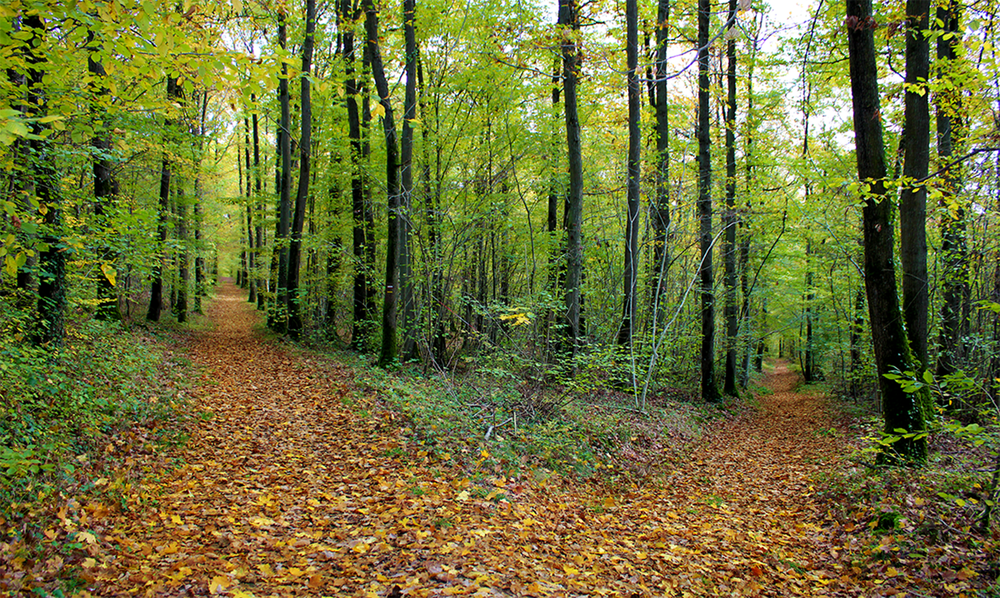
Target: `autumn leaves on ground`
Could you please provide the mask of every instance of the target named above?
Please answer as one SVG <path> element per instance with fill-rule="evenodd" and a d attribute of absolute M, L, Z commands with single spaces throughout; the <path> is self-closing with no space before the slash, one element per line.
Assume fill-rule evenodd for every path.
<path fill-rule="evenodd" d="M 193 387 L 196 418 L 189 441 L 173 455 L 174 467 L 154 466 L 142 484 L 121 491 L 119 505 L 103 502 L 73 503 L 60 515 L 87 529 L 84 594 L 162 596 L 400 595 L 405 596 L 472 595 L 482 596 L 675 595 L 705 596 L 878 595 L 894 593 L 902 574 L 888 568 L 857 567 L 832 530 L 842 530 L 811 484 L 819 470 L 835 471 L 846 449 L 838 443 L 820 397 L 795 392 L 796 375 L 781 367 L 768 379 L 772 393 L 760 396 L 760 410 L 717 426 L 679 459 L 665 466 L 663 478 L 624 490 L 570 480 L 538 471 L 511 478 L 493 471 L 460 472 L 407 437 L 405 425 L 378 410 L 353 387 L 349 369 L 267 341 L 253 332 L 258 315 L 233 286 L 226 284 L 209 308 L 210 328 L 191 336 L 190 357 L 203 374 Z"/>

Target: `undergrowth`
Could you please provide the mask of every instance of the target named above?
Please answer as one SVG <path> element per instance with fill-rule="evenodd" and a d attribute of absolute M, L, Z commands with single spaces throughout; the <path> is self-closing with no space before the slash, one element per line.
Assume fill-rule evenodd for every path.
<path fill-rule="evenodd" d="M 639 483 L 658 472 L 683 451 L 688 443 L 702 434 L 705 423 L 718 417 L 715 409 L 680 400 L 663 398 L 649 401 L 645 412 L 636 411 L 633 400 L 625 393 L 613 390 L 602 384 L 570 384 L 526 378 L 497 368 L 461 374 L 438 374 L 429 376 L 404 369 L 389 373 L 375 368 L 364 368 L 358 382 L 376 392 L 387 408 L 405 415 L 411 436 L 426 447 L 465 471 L 516 475 L 542 469 L 581 478 L 614 483 Z"/>
<path fill-rule="evenodd" d="M 51 588 L 51 595 L 70 594 L 86 575 L 79 563 L 87 562 L 87 549 L 94 536 L 86 527 L 86 516 L 80 500 L 99 494 L 113 504 L 115 494 L 123 494 L 144 472 L 136 471 L 139 454 L 153 452 L 184 439 L 181 423 L 184 411 L 183 386 L 189 377 L 189 362 L 168 350 L 165 342 L 144 330 L 128 330 L 122 324 L 92 320 L 73 320 L 68 327 L 65 345 L 59 349 L 33 346 L 20 335 L 16 323 L 0 332 L 0 562 L 30 571 L 38 567 L 66 567 L 65 574 L 59 576 L 65 587 Z"/>

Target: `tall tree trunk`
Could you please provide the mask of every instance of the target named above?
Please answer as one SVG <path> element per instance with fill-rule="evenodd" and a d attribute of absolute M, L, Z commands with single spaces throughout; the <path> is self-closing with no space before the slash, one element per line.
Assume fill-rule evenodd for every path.
<path fill-rule="evenodd" d="M 941 314 L 940 348 L 937 363 L 937 376 L 942 377 L 954 373 L 964 362 L 963 314 L 968 294 L 968 252 L 966 242 L 966 224 L 965 201 L 959 196 L 962 182 L 960 166 L 954 166 L 945 172 L 940 202 L 941 212 L 941 250 L 944 273 Z M 961 95 L 950 88 L 946 87 L 938 90 L 936 97 L 937 149 L 939 166 L 945 166 L 951 161 L 954 151 L 954 135 L 961 122 Z M 942 24 L 943 34 L 937 39 L 937 57 L 940 64 L 938 79 L 948 79 L 949 70 L 956 58 L 956 46 L 960 43 L 959 30 L 960 8 L 957 1 L 952 0 L 937 7 L 937 20 Z"/>
<path fill-rule="evenodd" d="M 65 339 L 65 317 L 67 309 L 66 274 L 66 257 L 62 247 L 62 200 L 59 180 L 46 125 L 36 120 L 30 125 L 34 138 L 29 141 L 31 156 L 30 171 L 40 209 L 44 208 L 43 231 L 41 238 L 46 248 L 40 252 L 38 263 L 37 318 L 31 338 L 36 345 L 61 346 Z M 41 17 L 37 13 L 24 17 L 22 30 L 31 36 L 24 40 L 28 88 L 27 107 L 37 119 L 45 118 L 47 108 L 42 90 L 44 74 L 41 65 L 46 61 L 41 48 L 47 31 Z"/>
<path fill-rule="evenodd" d="M 907 182 L 902 189 L 899 208 L 903 314 L 910 346 L 920 367 L 918 375 L 928 366 L 928 312 L 929 300 L 926 233 L 926 185 L 912 182 L 927 177 L 929 161 L 929 92 L 927 85 L 929 74 L 929 45 L 927 34 L 931 0 L 907 0 L 905 101 L 903 138 L 904 154 L 903 176 Z"/>
<path fill-rule="evenodd" d="M 382 343 L 378 363 L 380 367 L 390 367 L 398 357 L 397 315 L 398 305 L 399 258 L 401 206 L 398 147 L 389 87 L 385 74 L 379 43 L 378 24 L 378 13 L 373 0 L 364 0 L 364 9 L 366 14 L 365 25 L 367 36 L 366 50 L 383 112 L 382 120 L 386 146 L 386 174 L 388 211 L 385 283 L 382 322 Z"/>
<path fill-rule="evenodd" d="M 182 183 L 178 180 L 175 201 L 175 212 L 177 216 L 175 231 L 175 238 L 178 242 L 179 252 L 177 259 L 177 270 L 178 276 L 176 288 L 177 299 L 174 308 L 178 323 L 186 322 L 189 309 L 188 300 L 188 294 L 190 279 L 190 260 L 188 236 L 188 199 L 182 188 Z"/>
<path fill-rule="evenodd" d="M 172 171 L 172 164 L 166 151 L 161 159 L 161 170 L 159 196 L 157 233 L 159 254 L 153 263 L 150 299 L 147 314 L 148 321 L 159 321 L 163 307 L 163 268 L 166 261 L 166 245 L 168 230 L 167 221 L 170 210 L 170 191 Z M 182 97 L 182 90 L 178 84 L 177 77 L 167 77 L 167 96 L 168 102 L 179 101 Z M 166 118 L 164 124 L 164 146 L 173 142 L 172 138 L 176 124 L 172 118 Z"/>
<path fill-rule="evenodd" d="M 194 212 L 195 268 L 195 309 L 198 313 L 202 313 L 202 298 L 207 295 L 205 280 L 205 268 L 204 253 L 201 241 L 202 240 L 203 218 L 202 208 L 204 197 L 200 166 L 204 155 L 204 144 L 207 133 L 207 111 L 209 94 L 207 88 L 202 95 L 202 99 L 199 124 L 198 139 L 198 170 L 195 181 L 193 212 Z"/>
<path fill-rule="evenodd" d="M 253 181 L 251 175 L 250 142 L 251 130 L 250 119 L 244 115 L 244 140 L 243 157 L 245 165 L 246 177 L 245 197 L 246 201 L 247 277 L 248 281 L 248 302 L 257 303 L 257 283 L 255 273 L 255 257 L 261 248 L 255 246 L 255 241 L 253 223 L 254 219 L 252 206 L 255 200 L 253 192 Z"/>
<path fill-rule="evenodd" d="M 367 350 L 371 341 L 373 310 L 371 290 L 372 284 L 371 278 L 374 264 L 369 260 L 370 248 L 373 244 L 371 214 L 367 199 L 364 162 L 367 156 L 367 143 L 363 142 L 361 116 L 357 99 L 362 94 L 355 76 L 355 33 L 352 23 L 357 20 L 359 13 L 352 5 L 351 0 L 341 0 L 339 16 L 344 33 L 342 39 L 345 62 L 345 87 L 348 117 L 348 135 L 350 140 L 352 173 L 351 181 L 353 222 L 352 249 L 354 258 L 352 348 L 360 352 Z"/>
<path fill-rule="evenodd" d="M 669 136 L 668 58 L 667 54 L 669 38 L 668 28 L 670 12 L 670 0 L 658 0 L 655 61 L 656 67 L 655 87 L 656 143 L 657 152 L 656 163 L 656 179 L 655 201 L 651 209 L 651 220 L 654 231 L 653 262 L 654 271 L 650 275 L 652 311 L 654 326 L 652 333 L 656 334 L 655 324 L 664 304 L 670 258 L 668 243 L 668 233 L 670 226 Z"/>
<path fill-rule="evenodd" d="M 430 268 L 430 291 L 429 328 L 432 332 L 430 351 L 433 360 L 441 367 L 447 366 L 447 341 L 445 333 L 445 324 L 447 316 L 444 293 L 443 266 L 440 262 L 441 258 L 441 235 L 439 221 L 439 185 L 432 185 L 432 162 L 430 133 L 432 117 L 426 104 L 426 90 L 422 62 L 418 60 L 417 67 L 417 78 L 419 89 L 419 99 L 420 117 L 424 125 L 421 129 L 423 144 L 422 182 L 424 189 L 425 212 Z M 439 144 L 435 151 L 437 171 L 441 170 L 440 160 L 441 149 Z M 433 129 L 438 132 L 439 116 L 436 111 L 433 117 Z"/>
<path fill-rule="evenodd" d="M 114 175 L 110 158 L 111 142 L 111 132 L 105 127 L 97 132 L 91 142 L 94 152 L 92 169 L 94 181 L 94 215 L 103 237 L 111 234 L 110 214 L 106 211 L 114 206 L 118 192 L 118 183 Z M 98 257 L 101 262 L 102 275 L 98 277 L 96 294 L 98 303 L 95 315 L 96 319 L 117 321 L 122 319 L 118 308 L 118 296 L 115 289 L 115 266 L 118 255 L 105 243 L 100 249 Z M 88 71 L 96 80 L 93 85 L 99 112 L 94 118 L 106 122 L 106 111 L 102 104 L 107 101 L 108 88 L 104 81 L 107 75 L 102 62 L 95 60 L 95 56 L 101 49 L 101 45 L 96 42 L 94 32 L 88 32 Z"/>
<path fill-rule="evenodd" d="M 700 359 L 702 399 L 716 403 L 721 397 L 716 384 L 715 373 L 715 308 L 713 256 L 713 233 L 712 226 L 713 212 L 711 194 L 712 176 L 711 159 L 709 53 L 710 0 L 698 0 L 698 122 L 697 126 L 699 175 L 698 190 L 699 235 L 701 260 L 699 265 L 702 333 Z"/>
<path fill-rule="evenodd" d="M 639 253 L 639 225 L 641 149 L 640 118 L 641 114 L 640 98 L 641 90 L 638 77 L 638 13 L 637 0 L 626 0 L 627 56 L 627 79 L 629 114 L 628 121 L 627 196 L 627 206 L 625 240 L 625 256 L 623 277 L 624 285 L 623 291 L 622 322 L 618 332 L 617 345 L 624 347 L 631 347 L 636 310 L 636 295 L 638 279 Z"/>
<path fill-rule="evenodd" d="M 403 360 L 418 359 L 416 307 L 413 285 L 411 247 L 411 213 L 413 189 L 413 123 L 417 116 L 417 96 L 416 91 L 418 50 L 416 40 L 416 17 L 415 0 L 403 0 L 403 12 L 405 47 L 405 75 L 406 79 L 400 157 L 401 196 L 400 247 L 400 298 L 402 305 Z"/>
<path fill-rule="evenodd" d="M 900 429 L 916 435 L 925 431 L 924 410 L 927 396 L 926 389 L 909 395 L 897 381 L 886 378 L 886 373 L 915 371 L 916 363 L 911 352 L 904 327 L 898 298 L 894 265 L 894 233 L 892 217 L 892 204 L 885 183 L 887 173 L 881 122 L 874 31 L 876 24 L 872 16 L 871 0 L 847 0 L 846 5 L 849 58 L 858 176 L 865 191 L 863 213 L 864 271 L 878 382 L 881 391 L 885 433 L 895 436 Z M 906 462 L 923 463 L 927 458 L 927 441 L 917 436 L 901 437 L 884 452 L 883 461 L 894 462 L 899 455 Z"/>
<path fill-rule="evenodd" d="M 278 219 L 275 243 L 278 256 L 276 294 L 273 310 L 272 328 L 281 334 L 287 330 L 289 235 L 291 224 L 291 161 L 290 100 L 287 63 L 282 62 L 278 96 L 281 114 L 278 131 L 279 164 L 278 168 L 279 186 L 279 194 Z M 285 10 L 281 9 L 278 16 L 278 37 L 279 45 L 283 50 L 287 48 L 287 28 Z"/>
<path fill-rule="evenodd" d="M 302 75 L 300 79 L 300 106 L 301 134 L 299 144 L 299 175 L 289 249 L 288 280 L 288 332 L 293 339 L 300 338 L 303 327 L 301 312 L 304 298 L 300 292 L 300 277 L 303 229 L 309 193 L 312 139 L 312 113 L 310 81 L 314 44 L 316 20 L 316 11 L 315 0 L 306 0 L 306 21 L 305 38 L 302 50 Z"/>
<path fill-rule="evenodd" d="M 737 68 L 736 53 L 736 40 L 733 34 L 726 43 L 727 67 L 727 101 L 725 121 L 726 127 L 725 139 L 726 145 L 726 209 L 722 223 L 725 228 L 723 254 L 724 258 L 724 280 L 726 299 L 724 314 L 726 325 L 726 354 L 723 393 L 729 396 L 737 396 L 738 314 L 737 298 L 736 197 L 736 102 L 737 98 L 736 81 Z M 735 34 L 735 23 L 737 7 L 737 0 L 729 0 L 729 31 Z"/>
<path fill-rule="evenodd" d="M 263 177 L 260 154 L 259 131 L 256 96 L 251 94 L 251 102 L 254 106 L 254 110 L 251 115 L 253 146 L 255 191 L 254 196 L 254 202 L 256 217 L 254 236 L 257 253 L 256 265 L 258 269 L 255 286 L 257 290 L 256 302 L 258 311 L 265 308 L 264 278 L 263 274 L 264 266 L 261 262 L 264 245 L 264 232 L 263 221 L 264 210 L 263 187 Z"/>
<path fill-rule="evenodd" d="M 582 237 L 583 187 L 582 154 L 577 92 L 579 61 L 579 48 L 576 40 L 580 30 L 577 0 L 559 0 L 560 20 L 563 24 L 561 51 L 563 60 L 565 123 L 567 140 L 566 144 L 569 164 L 569 187 L 566 205 L 566 217 L 565 221 L 567 246 L 566 255 L 566 275 L 564 287 L 566 309 L 564 339 L 568 356 L 576 356 L 583 338 L 582 313 L 583 254 Z"/>

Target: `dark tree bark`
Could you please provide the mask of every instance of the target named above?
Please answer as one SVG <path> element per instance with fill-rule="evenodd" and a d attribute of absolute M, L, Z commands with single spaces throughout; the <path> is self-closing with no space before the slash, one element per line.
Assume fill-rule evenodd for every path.
<path fill-rule="evenodd" d="M 114 207 L 119 187 L 118 182 L 115 177 L 110 156 L 111 146 L 111 133 L 105 125 L 104 130 L 98 130 L 91 142 L 94 154 L 92 167 L 94 182 L 94 214 L 97 225 L 107 235 L 111 229 L 108 210 Z M 96 79 L 92 84 L 95 95 L 99 120 L 106 121 L 105 111 L 101 104 L 106 101 L 108 90 L 104 80 L 107 76 L 103 63 L 93 57 L 102 49 L 93 32 L 88 32 L 88 71 Z M 119 321 L 121 317 L 118 305 L 118 298 L 112 278 L 106 272 L 98 277 L 96 294 L 98 303 L 95 316 L 99 320 Z M 99 250 L 98 259 L 102 260 L 101 269 L 108 268 L 113 276 L 118 254 L 105 244 Z"/>
<path fill-rule="evenodd" d="M 637 0 L 626 0 L 626 33 L 628 103 L 629 107 L 628 126 L 627 191 L 627 207 L 625 239 L 625 259 L 623 277 L 624 284 L 623 293 L 622 320 L 617 339 L 618 345 L 624 347 L 631 346 L 636 312 L 636 301 L 639 259 L 639 227 L 641 147 L 640 120 L 641 110 L 640 101 L 641 89 L 638 76 L 638 11 Z"/>
<path fill-rule="evenodd" d="M 166 244 L 168 232 L 167 221 L 170 210 L 170 192 L 172 171 L 173 165 L 165 151 L 161 161 L 157 235 L 160 255 L 156 259 L 153 265 L 150 298 L 147 314 L 147 320 L 156 322 L 160 319 L 163 306 L 163 268 L 166 261 Z M 179 85 L 176 77 L 167 77 L 167 91 L 168 102 L 182 100 L 183 92 Z M 173 119 L 167 118 L 164 122 L 164 145 L 172 142 L 171 138 L 176 124 Z"/>
<path fill-rule="evenodd" d="M 724 280 L 726 299 L 724 314 L 726 325 L 726 354 L 723 393 L 729 396 L 737 396 L 738 334 L 737 277 L 737 259 L 736 236 L 737 227 L 736 208 L 736 104 L 737 98 L 736 81 L 737 69 L 735 37 L 731 37 L 726 43 L 727 67 L 727 86 L 726 127 L 725 141 L 726 145 L 726 208 L 722 223 L 725 228 L 723 254 L 724 258 Z M 737 6 L 737 0 L 729 0 L 729 14 L 728 19 L 730 31 L 734 31 Z"/>
<path fill-rule="evenodd" d="M 43 229 L 41 239 L 46 248 L 40 252 L 38 263 L 37 318 L 30 339 L 37 345 L 46 345 L 54 348 L 63 345 L 65 338 L 65 320 L 67 307 L 65 247 L 62 238 L 62 199 L 59 180 L 49 137 L 43 137 L 48 126 L 34 120 L 31 125 L 31 131 L 35 138 L 29 141 L 30 157 L 29 171 L 40 206 L 44 206 Z M 36 13 L 23 18 L 23 31 L 31 35 L 24 40 L 24 55 L 26 64 L 28 92 L 26 99 L 26 108 L 37 118 L 45 117 L 47 108 L 42 90 L 44 73 L 42 66 L 46 61 L 42 47 L 47 30 L 40 16 Z"/>
<path fill-rule="evenodd" d="M 276 291 L 276 295 L 273 307 L 272 328 L 279 333 L 285 333 L 287 328 L 289 236 L 291 225 L 291 161 L 290 100 L 287 63 L 282 62 L 278 96 L 281 113 L 278 132 L 279 163 L 278 167 L 279 195 L 278 218 L 275 243 L 275 249 L 278 255 Z M 278 16 L 278 36 L 279 46 L 284 50 L 287 46 L 287 27 L 285 14 L 282 9 Z"/>
<path fill-rule="evenodd" d="M 190 260 L 188 236 L 188 197 L 183 191 L 183 183 L 175 176 L 175 203 L 174 207 L 176 217 L 175 238 L 179 246 L 179 252 L 176 259 L 177 271 L 177 277 L 174 290 L 176 297 L 173 307 L 178 323 L 186 323 L 189 309 L 188 300 L 188 292 L 190 284 Z"/>
<path fill-rule="evenodd" d="M 202 313 L 202 298 L 207 295 L 205 280 L 205 261 L 203 255 L 202 239 L 203 219 L 202 205 L 204 197 L 200 169 L 195 180 L 195 192 L 193 208 L 194 215 L 195 265 L 195 309 L 198 313 Z M 198 153 L 199 167 L 204 154 L 204 142 L 207 135 L 207 112 L 209 93 L 205 90 L 202 97 L 198 136 Z"/>
<path fill-rule="evenodd" d="M 432 161 L 430 133 L 432 118 L 434 131 L 438 130 L 439 116 L 436 110 L 432 117 L 427 106 L 425 81 L 421 61 L 417 62 L 417 72 L 421 118 L 425 125 L 421 129 L 423 144 L 422 184 L 424 189 L 425 215 L 428 248 L 430 260 L 430 287 L 431 307 L 429 315 L 431 319 L 429 327 L 433 336 L 430 349 L 433 361 L 440 367 L 448 366 L 447 345 L 445 326 L 447 318 L 447 307 L 445 303 L 443 268 L 441 262 L 441 236 L 439 219 L 440 177 L 434 177 L 438 184 L 432 184 Z M 437 172 L 441 173 L 441 148 L 439 144 L 435 149 L 434 162 Z"/>
<path fill-rule="evenodd" d="M 255 108 L 251 116 L 253 146 L 255 191 L 254 196 L 255 211 L 257 215 L 254 232 L 255 240 L 254 245 L 257 249 L 256 264 L 259 270 L 256 274 L 256 282 L 255 287 L 257 291 L 256 301 L 258 310 L 265 309 L 264 277 L 262 273 L 263 266 L 260 262 L 264 246 L 263 207 L 263 175 L 261 171 L 260 140 L 256 100 L 256 96 L 252 94 L 251 101 Z"/>
<path fill-rule="evenodd" d="M 566 309 L 564 338 L 566 353 L 575 358 L 584 334 L 582 316 L 583 254 L 582 237 L 583 185 L 581 134 L 578 113 L 577 85 L 580 59 L 577 39 L 580 29 L 577 0 L 559 0 L 560 20 L 563 25 L 561 50 L 563 61 L 564 105 L 565 111 L 566 143 L 569 166 L 569 188 L 567 197 L 565 225 L 566 231 L 566 276 L 564 285 Z"/>
<path fill-rule="evenodd" d="M 903 314 L 910 346 L 920 367 L 919 376 L 928 364 L 928 343 L 927 336 L 929 299 L 925 221 L 926 217 L 926 186 L 921 183 L 910 183 L 903 187 L 899 205 Z M 929 163 L 929 91 L 926 86 L 929 75 L 929 43 L 925 33 L 928 28 L 930 0 L 906 0 L 906 81 L 903 140 L 904 157 L 903 174 L 906 181 L 921 180 L 927 176 Z"/>
<path fill-rule="evenodd" d="M 399 273 L 400 298 L 402 305 L 402 329 L 403 343 L 402 352 L 404 360 L 418 359 L 416 314 L 417 310 L 413 288 L 411 248 L 411 223 L 410 219 L 413 190 L 413 122 L 417 115 L 417 95 L 416 91 L 418 50 L 416 40 L 416 15 L 415 0 L 403 0 L 403 20 L 405 44 L 405 74 L 406 78 L 403 119 L 401 137 L 400 173 L 401 181 L 400 256 Z"/>
<path fill-rule="evenodd" d="M 351 148 L 352 177 L 351 181 L 353 222 L 352 247 L 354 259 L 352 349 L 361 352 L 366 351 L 371 341 L 374 315 L 372 273 L 375 264 L 368 258 L 373 252 L 373 219 L 367 199 L 364 163 L 367 157 L 367 143 L 363 143 L 361 116 L 357 99 L 362 94 L 355 75 L 355 31 L 349 23 L 358 19 L 359 11 L 352 6 L 351 0 L 341 0 L 339 16 L 343 30 L 342 42 L 345 61 L 345 84 L 348 118 L 348 132 Z"/>
<path fill-rule="evenodd" d="M 255 245 L 253 222 L 254 222 L 252 206 L 255 200 L 253 192 L 253 181 L 251 175 L 252 170 L 250 155 L 250 145 L 251 127 L 249 117 L 245 116 L 243 120 L 244 124 L 244 138 L 243 157 L 245 165 L 246 177 L 245 195 L 246 201 L 247 276 L 248 282 L 248 302 L 257 303 L 257 281 L 255 275 L 255 256 L 260 248 Z"/>
<path fill-rule="evenodd" d="M 702 337 L 700 358 L 701 380 L 701 393 L 703 400 L 716 403 L 721 397 L 715 380 L 715 308 L 713 256 L 713 233 L 712 229 L 713 209 L 711 196 L 712 176 L 711 159 L 709 53 L 710 0 L 698 0 L 698 121 L 697 127 L 699 172 L 698 187 L 699 194 L 697 202 L 700 226 L 699 233 L 701 260 L 699 267 L 700 281 Z"/>
<path fill-rule="evenodd" d="M 316 9 L 315 0 L 306 0 L 306 23 L 305 38 L 302 50 L 302 75 L 300 79 L 300 106 L 301 134 L 299 144 L 299 176 L 292 225 L 289 249 L 287 294 L 288 332 L 293 339 L 299 339 L 303 329 L 301 310 L 304 299 L 299 292 L 303 229 L 309 193 L 312 139 L 312 116 L 311 93 L 309 75 L 311 74 L 316 22 Z"/>
<path fill-rule="evenodd" d="M 874 30 L 876 23 L 872 17 L 871 0 L 846 0 L 847 28 L 857 168 L 860 181 L 865 190 L 863 211 L 864 271 L 878 382 L 881 391 L 885 429 L 886 434 L 896 434 L 896 429 L 917 435 L 925 430 L 923 411 L 927 393 L 907 394 L 899 383 L 884 376 L 895 372 L 915 371 L 916 364 L 909 347 L 898 299 L 894 263 L 894 232 L 892 218 L 892 203 L 885 184 L 887 171 L 880 111 Z M 899 458 L 906 462 L 921 463 L 927 459 L 927 440 L 914 436 L 896 441 L 884 454 L 883 460 L 892 462 Z"/>
<path fill-rule="evenodd" d="M 382 343 L 378 363 L 380 367 L 390 367 L 398 358 L 398 339 L 397 330 L 400 235 L 401 203 L 398 148 L 390 92 L 383 65 L 378 36 L 378 13 L 373 0 L 364 0 L 363 6 L 366 14 L 365 25 L 367 36 L 366 51 L 383 111 L 382 120 L 386 146 L 386 171 L 388 214 L 385 283 L 382 322 Z"/>
<path fill-rule="evenodd" d="M 966 225 L 965 202 L 958 196 L 962 181 L 960 166 L 955 166 L 944 173 L 941 202 L 941 248 L 944 276 L 943 284 L 940 341 L 936 373 L 940 377 L 955 373 L 965 360 L 963 315 L 969 293 L 967 280 L 968 270 L 968 253 L 966 241 Z M 937 149 L 939 165 L 945 165 L 951 161 L 955 144 L 954 135 L 961 122 L 961 95 L 952 89 L 940 89 L 936 97 Z M 959 34 L 960 6 L 953 0 L 937 7 L 937 19 L 942 25 L 943 34 L 937 39 L 937 58 L 942 64 L 938 77 L 946 79 L 949 66 L 956 58 L 956 46 L 960 41 Z"/>
<path fill-rule="evenodd" d="M 669 260 L 668 233 L 670 225 L 669 166 L 669 125 L 667 73 L 668 65 L 668 26 L 670 14 L 670 0 L 658 0 L 658 7 L 656 33 L 656 74 L 655 85 L 656 143 L 657 152 L 655 201 L 651 209 L 651 221 L 654 232 L 653 257 L 654 272 L 651 277 L 651 299 L 654 309 L 654 319 L 657 315 L 656 310 L 663 302 L 668 276 Z"/>

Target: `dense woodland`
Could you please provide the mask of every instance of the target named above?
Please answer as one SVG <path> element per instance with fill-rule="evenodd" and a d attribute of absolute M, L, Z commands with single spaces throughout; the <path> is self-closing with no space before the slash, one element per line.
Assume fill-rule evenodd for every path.
<path fill-rule="evenodd" d="M 663 389 L 699 394 L 708 403 L 741 394 L 766 357 L 797 362 L 806 381 L 828 380 L 842 395 L 881 405 L 894 455 L 919 462 L 926 457 L 925 429 L 941 407 L 993 414 L 1000 371 L 1000 240 L 995 231 L 1000 200 L 996 7 L 989 2 L 836 3 L 821 1 L 795 19 L 761 2 L 553 2 L 553 6 L 496 2 L 307 0 L 302 3 L 266 2 L 197 3 L 15 1 L 0 8 L 3 240 L 2 304 L 4 345 L 55 353 L 84 321 L 186 321 L 220 276 L 233 275 L 279 335 L 353 349 L 387 366 L 443 373 L 476 369 L 492 376 L 560 384 L 583 378 L 628 392 L 639 411 Z"/>
<path fill-rule="evenodd" d="M 148 592 L 179 596 L 189 575 L 212 594 L 267 590 L 399 595 L 398 578 L 419 596 L 461 581 L 463 593 L 500 587 L 505 595 L 565 595 L 565 587 L 637 595 L 636 578 L 663 595 L 680 588 L 704 595 L 812 590 L 866 596 L 921 588 L 921 595 L 995 595 L 997 531 L 991 525 L 1000 476 L 1000 64 L 996 49 L 1000 4 L 992 0 L 818 1 L 789 10 L 760 0 L 365 0 L 93 1 L 7 0 L 0 10 L 0 592 L 45 595 Z M 529 534 L 554 553 L 511 553 Z M 571 481 L 557 497 L 551 470 Z M 406 547 L 375 539 L 415 537 Z"/>

